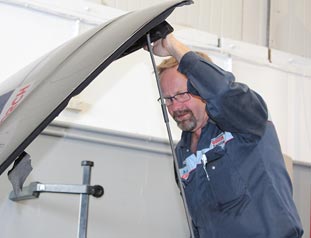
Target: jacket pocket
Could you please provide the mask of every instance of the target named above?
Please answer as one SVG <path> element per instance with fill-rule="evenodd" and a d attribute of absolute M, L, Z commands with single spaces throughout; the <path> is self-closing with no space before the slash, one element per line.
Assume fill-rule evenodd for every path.
<path fill-rule="evenodd" d="M 207 175 L 207 181 L 211 195 L 214 199 L 218 208 L 222 210 L 230 210 L 235 207 L 240 210 L 246 205 L 249 198 L 246 194 L 247 189 L 246 184 L 243 180 L 233 162 L 229 156 L 226 153 L 224 148 L 220 146 L 216 146 L 215 148 L 209 151 L 205 154 L 206 158 L 205 170 Z"/>

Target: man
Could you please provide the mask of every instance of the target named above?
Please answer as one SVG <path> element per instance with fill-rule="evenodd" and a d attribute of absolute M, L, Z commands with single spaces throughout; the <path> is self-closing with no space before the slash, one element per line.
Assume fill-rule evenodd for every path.
<path fill-rule="evenodd" d="M 262 98 L 247 86 L 236 82 L 232 74 L 221 69 L 212 63 L 196 54 L 170 34 L 164 39 L 159 40 L 153 44 L 153 52 L 159 56 L 173 56 L 158 66 L 160 77 L 160 84 L 168 111 L 183 132 L 176 149 L 179 166 L 178 170 L 181 177 L 188 207 L 193 222 L 195 236 L 201 238 L 287 238 L 302 237 L 303 231 L 292 197 L 292 187 L 290 179 L 286 171 L 280 147 L 274 126 L 268 119 L 268 113 L 266 105 Z"/>

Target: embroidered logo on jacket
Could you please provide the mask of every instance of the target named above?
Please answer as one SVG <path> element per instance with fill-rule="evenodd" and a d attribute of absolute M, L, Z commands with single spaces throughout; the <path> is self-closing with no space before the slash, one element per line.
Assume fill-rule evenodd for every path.
<path fill-rule="evenodd" d="M 222 146 L 223 147 L 226 141 L 225 139 L 225 135 L 226 134 L 223 133 L 219 134 L 215 139 L 214 137 L 211 141 L 211 143 L 210 147 L 214 148 L 214 147 L 218 146 Z"/>
<path fill-rule="evenodd" d="M 225 147 L 226 142 L 234 138 L 230 132 L 223 132 L 217 136 L 216 137 L 211 139 L 211 142 L 208 148 L 205 148 L 196 152 L 196 155 L 192 154 L 186 158 L 182 163 L 186 165 L 184 167 L 179 169 L 180 174 L 181 178 L 187 180 L 191 172 L 196 169 L 197 165 L 201 164 L 203 155 L 209 151 L 217 146 Z"/>

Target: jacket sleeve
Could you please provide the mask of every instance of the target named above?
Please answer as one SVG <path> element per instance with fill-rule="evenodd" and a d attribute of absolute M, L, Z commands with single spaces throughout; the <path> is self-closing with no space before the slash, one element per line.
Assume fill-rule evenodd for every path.
<path fill-rule="evenodd" d="M 178 70 L 187 76 L 188 80 L 188 91 L 193 94 L 198 95 L 207 102 L 206 109 L 209 116 L 222 130 L 237 133 L 241 133 L 250 134 L 261 137 L 263 135 L 268 115 L 266 104 L 259 94 L 250 89 L 247 85 L 241 83 L 235 82 L 235 78 L 232 73 L 225 71 L 214 64 L 205 60 L 193 52 L 188 52 L 181 60 Z"/>

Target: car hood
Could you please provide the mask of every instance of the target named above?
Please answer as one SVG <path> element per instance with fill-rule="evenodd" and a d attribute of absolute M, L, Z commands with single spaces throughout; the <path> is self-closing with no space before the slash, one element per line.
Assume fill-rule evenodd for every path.
<path fill-rule="evenodd" d="M 69 41 L 35 61 L 5 81 L 0 86 L 0 175 L 23 153 L 25 149 L 58 114 L 65 108 L 72 97 L 78 94 L 85 88 L 108 66 L 114 61 L 143 47 L 146 43 L 146 34 L 150 33 L 151 41 L 155 41 L 174 30 L 165 20 L 173 11 L 177 7 L 193 3 L 190 1 L 169 1 L 143 10 L 131 12 L 114 19 L 90 30 Z"/>

